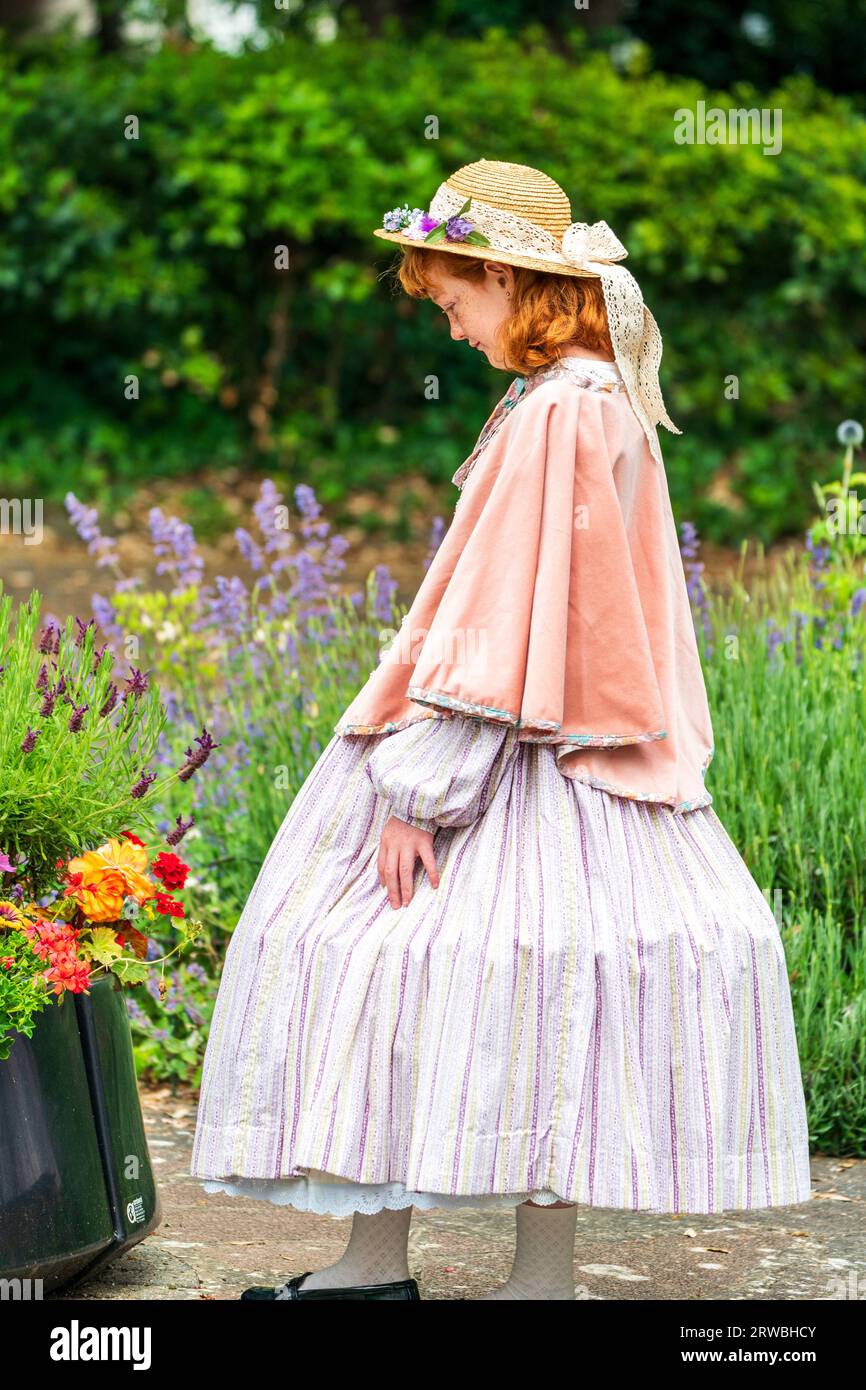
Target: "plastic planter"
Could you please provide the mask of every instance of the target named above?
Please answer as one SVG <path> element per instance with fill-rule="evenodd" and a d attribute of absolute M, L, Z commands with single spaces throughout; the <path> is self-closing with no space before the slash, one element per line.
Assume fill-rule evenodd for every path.
<path fill-rule="evenodd" d="M 161 1220 L 161 1209 L 145 1136 L 123 989 L 114 977 L 105 976 L 95 982 L 89 995 L 67 996 L 61 1006 L 51 1005 L 39 1016 L 32 1038 L 17 1035 L 8 1059 L 0 1062 L 0 1279 L 41 1279 L 44 1293 L 91 1274 L 151 1232 Z"/>

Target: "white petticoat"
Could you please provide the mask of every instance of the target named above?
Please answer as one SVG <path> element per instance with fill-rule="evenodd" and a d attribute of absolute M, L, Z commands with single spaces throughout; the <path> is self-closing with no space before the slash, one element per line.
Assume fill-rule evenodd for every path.
<path fill-rule="evenodd" d="M 407 1191 L 401 1182 L 367 1184 L 303 1176 L 278 1181 L 237 1177 L 233 1182 L 206 1180 L 200 1184 L 206 1192 L 266 1200 L 278 1205 L 290 1205 L 297 1210 L 342 1217 L 358 1212 L 374 1214 L 384 1209 L 401 1209 L 411 1206 L 425 1210 L 445 1208 L 489 1206 L 500 1207 L 515 1206 L 529 1199 L 539 1205 L 551 1205 L 561 1200 L 556 1194 L 546 1190 L 516 1194 L 457 1195 Z"/>

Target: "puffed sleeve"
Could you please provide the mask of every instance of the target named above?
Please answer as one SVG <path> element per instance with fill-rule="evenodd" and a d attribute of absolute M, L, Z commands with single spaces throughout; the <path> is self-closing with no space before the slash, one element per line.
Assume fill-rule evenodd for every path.
<path fill-rule="evenodd" d="M 425 718 L 381 739 L 366 763 L 366 773 L 377 793 L 388 801 L 393 815 L 432 833 L 439 826 L 460 826 L 472 824 L 488 807 L 519 746 L 515 729 L 473 718 L 456 716 Z"/>

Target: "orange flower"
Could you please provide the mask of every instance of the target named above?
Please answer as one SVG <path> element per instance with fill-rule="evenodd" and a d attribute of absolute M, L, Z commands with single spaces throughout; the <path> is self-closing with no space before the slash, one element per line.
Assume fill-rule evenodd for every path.
<path fill-rule="evenodd" d="M 68 862 L 68 874 L 78 880 L 67 894 L 77 902 L 88 919 L 94 921 L 113 921 L 121 918 L 123 899 L 128 896 L 142 903 L 156 896 L 156 888 L 143 872 L 147 864 L 147 851 L 127 840 L 109 839 L 107 843 Z"/>

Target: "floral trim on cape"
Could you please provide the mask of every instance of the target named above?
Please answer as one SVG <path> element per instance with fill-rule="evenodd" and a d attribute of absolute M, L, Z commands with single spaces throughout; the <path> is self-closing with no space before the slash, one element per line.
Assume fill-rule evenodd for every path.
<path fill-rule="evenodd" d="M 439 691 L 424 688 L 411 684 L 407 688 L 406 697 L 420 704 L 436 706 L 444 705 L 446 709 L 492 721 L 502 722 L 520 729 L 543 729 L 551 732 L 536 735 L 527 734 L 519 741 L 545 743 L 573 742 L 581 746 L 606 748 L 667 738 L 666 730 L 623 735 L 607 734 L 560 734 L 561 724 L 555 721 L 533 720 L 524 722 L 516 712 L 457 699 Z"/>

